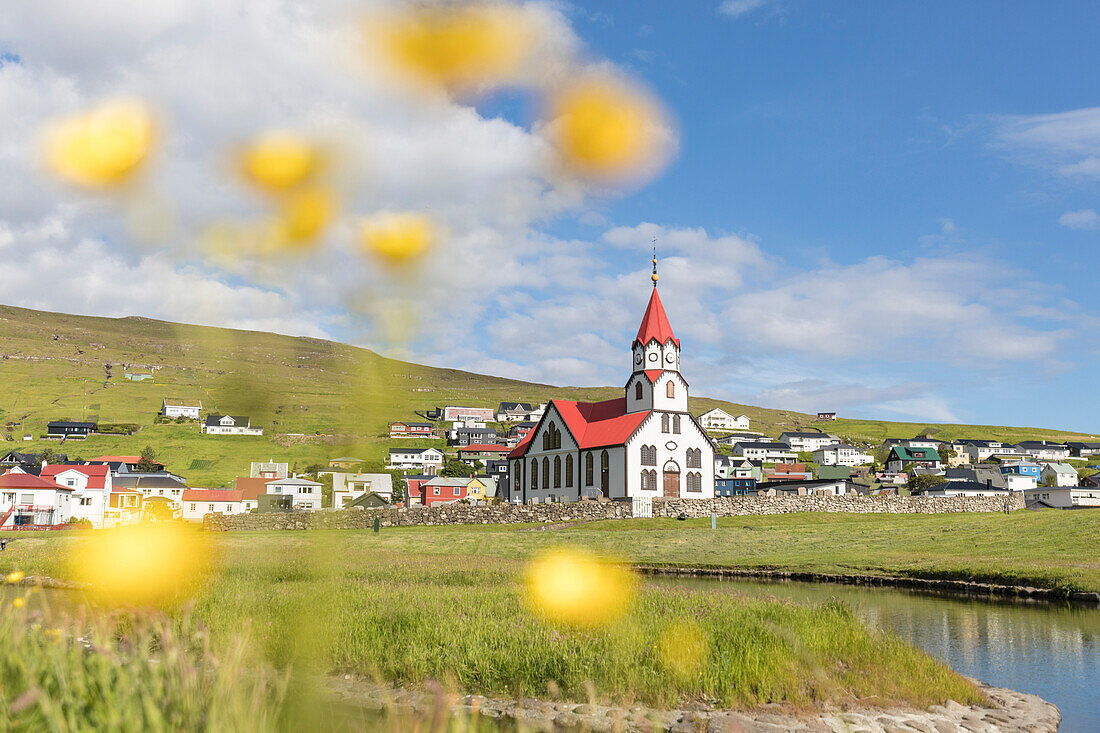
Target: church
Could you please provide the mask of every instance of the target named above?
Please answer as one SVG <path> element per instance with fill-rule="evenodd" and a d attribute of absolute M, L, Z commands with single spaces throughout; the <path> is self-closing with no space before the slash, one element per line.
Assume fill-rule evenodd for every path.
<path fill-rule="evenodd" d="M 710 498 L 714 496 L 714 444 L 688 409 L 688 384 L 680 373 L 680 342 L 673 332 L 657 290 L 657 258 L 653 258 L 653 291 L 631 348 L 632 370 L 621 398 L 592 403 L 552 399 L 536 427 L 508 455 L 513 499 L 528 503 L 567 502 L 587 498 L 631 499 L 637 497 Z"/>

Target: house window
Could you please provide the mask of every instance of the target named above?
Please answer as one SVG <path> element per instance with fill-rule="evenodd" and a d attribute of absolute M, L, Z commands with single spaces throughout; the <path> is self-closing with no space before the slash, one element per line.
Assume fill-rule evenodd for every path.
<path fill-rule="evenodd" d="M 196 504 L 192 503 L 191 505 L 190 503 L 190 511 L 195 511 L 196 509 Z"/>
<path fill-rule="evenodd" d="M 34 501 L 34 494 L 21 494 L 20 504 L 33 505 Z"/>
<path fill-rule="evenodd" d="M 554 461 L 554 488 L 561 488 L 562 484 L 562 465 L 560 456 L 555 456 Z"/>
<path fill-rule="evenodd" d="M 666 394 L 667 398 L 672 399 L 675 397 L 675 386 L 674 382 L 670 379 L 666 386 Z"/>
<path fill-rule="evenodd" d="M 635 387 L 635 400 L 642 400 L 642 385 L 640 381 L 637 381 Z"/>
<path fill-rule="evenodd" d="M 662 413 L 661 418 L 661 429 L 662 433 L 669 433 L 670 429 L 670 416 L 666 413 Z"/>
<path fill-rule="evenodd" d="M 208 511 L 213 512 L 215 507 L 215 505 L 213 504 L 209 504 L 208 507 Z"/>
<path fill-rule="evenodd" d="M 681 415 L 677 414 L 673 416 L 673 433 L 680 434 L 681 430 Z"/>
<path fill-rule="evenodd" d="M 574 462 L 571 454 L 566 456 L 565 467 L 565 486 L 568 488 L 572 488 L 574 484 Z"/>
<path fill-rule="evenodd" d="M 532 490 L 538 490 L 538 464 L 537 459 L 532 459 L 531 462 L 530 478 Z"/>
<path fill-rule="evenodd" d="M 594 482 L 594 468 L 593 453 L 587 452 L 585 460 L 585 486 L 592 486 Z"/>
<path fill-rule="evenodd" d="M 440 495 L 440 489 L 437 487 L 433 487 L 433 495 L 437 495 L 436 496 Z"/>
<path fill-rule="evenodd" d="M 453 487 L 453 495 L 455 496 L 459 496 L 459 487 L 455 486 L 457 487 Z"/>

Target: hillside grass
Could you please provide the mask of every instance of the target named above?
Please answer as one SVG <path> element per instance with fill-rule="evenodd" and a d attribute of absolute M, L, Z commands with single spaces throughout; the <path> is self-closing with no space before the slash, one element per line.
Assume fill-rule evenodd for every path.
<path fill-rule="evenodd" d="M 379 468 L 389 447 L 408 444 L 385 438 L 389 421 L 417 419 L 426 410 L 449 404 L 495 407 L 502 400 L 542 402 L 552 398 L 598 400 L 621 396 L 621 387 L 559 387 L 414 364 L 384 357 L 365 349 L 317 339 L 179 324 L 134 317 L 116 319 L 69 315 L 0 306 L 0 424 L 13 440 L 0 443 L 4 448 L 32 452 L 45 447 L 86 459 L 101 454 L 137 454 L 148 444 L 173 469 L 197 486 L 221 486 L 248 471 L 249 461 L 275 459 L 304 467 L 330 457 L 351 454 L 368 460 L 371 468 Z M 810 415 L 693 397 L 689 406 L 696 415 L 714 407 L 751 417 L 752 428 L 775 436 L 787 430 L 821 429 L 857 442 L 879 443 L 884 437 L 911 436 L 926 427 L 943 438 L 976 436 L 1009 440 L 1082 438 L 1077 434 L 1045 429 L 938 425 L 849 419 L 818 423 Z M 204 411 L 248 416 L 266 431 L 262 438 L 199 435 L 197 424 L 153 425 L 163 397 L 201 398 Z M 133 436 L 94 436 L 85 441 L 38 441 L 49 420 L 85 418 L 107 423 L 135 423 L 143 427 Z M 156 374 L 153 382 L 124 381 L 125 369 L 150 369 Z M 36 438 L 22 442 L 24 432 Z"/>
<path fill-rule="evenodd" d="M 467 528 L 415 528 L 380 532 L 206 533 L 216 565 L 188 608 L 172 616 L 183 635 L 193 622 L 208 631 L 212 649 L 229 649 L 244 632 L 255 658 L 272 668 L 363 675 L 388 683 L 420 683 L 434 678 L 452 689 L 498 696 L 560 696 L 577 701 L 592 699 L 666 707 L 702 699 L 725 707 L 752 708 L 772 702 L 801 710 L 869 698 L 881 706 L 896 703 L 920 707 L 950 699 L 976 703 L 981 697 L 966 680 L 894 635 L 865 627 L 850 608 L 835 602 L 808 605 L 747 597 L 727 588 L 697 589 L 642 582 L 623 617 L 603 627 L 576 629 L 534 614 L 525 604 L 523 587 L 526 559 L 540 547 L 585 543 L 594 536 L 620 540 L 631 535 L 616 527 L 569 533 Z M 55 573 L 97 537 L 94 531 L 19 538 L 0 558 L 2 566 L 31 573 Z"/>

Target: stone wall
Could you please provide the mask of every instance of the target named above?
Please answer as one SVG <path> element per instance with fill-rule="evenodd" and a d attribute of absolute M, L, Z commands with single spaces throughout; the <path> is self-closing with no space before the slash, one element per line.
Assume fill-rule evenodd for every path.
<path fill-rule="evenodd" d="M 736 496 L 707 499 L 653 499 L 653 517 L 676 517 L 683 513 L 689 517 L 728 516 L 765 515 L 801 512 L 919 514 L 934 514 L 968 512 L 1002 512 L 1007 499 L 1011 509 L 1024 509 L 1023 493 L 1013 492 L 1010 496 L 969 497 L 849 496 L 816 495 L 804 496 Z"/>
<path fill-rule="evenodd" d="M 477 506 L 464 504 L 450 504 L 427 507 L 357 509 L 336 511 L 224 515 L 208 514 L 204 519 L 205 528 L 218 531 L 241 530 L 363 529 L 372 527 L 376 517 L 382 526 L 534 523 L 632 518 L 632 507 L 629 502 L 584 501 L 573 503 L 554 504 Z M 653 517 L 677 517 L 682 513 L 689 517 L 762 515 L 802 512 L 863 513 L 917 513 L 998 512 L 1003 510 L 1006 499 L 1002 497 L 913 497 L 883 496 L 877 497 L 817 495 L 813 496 L 739 497 L 721 497 L 710 499 L 653 499 Z M 1008 500 L 1012 509 L 1023 509 L 1024 502 L 1021 494 L 1015 492 Z"/>

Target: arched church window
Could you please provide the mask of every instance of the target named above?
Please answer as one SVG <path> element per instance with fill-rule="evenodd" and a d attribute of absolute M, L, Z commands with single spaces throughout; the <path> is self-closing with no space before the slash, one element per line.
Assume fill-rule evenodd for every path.
<path fill-rule="evenodd" d="M 574 462 L 572 454 L 566 455 L 565 468 L 565 485 L 568 489 L 574 486 Z"/>
<path fill-rule="evenodd" d="M 673 433 L 680 434 L 681 430 L 681 416 L 678 414 L 674 415 L 672 420 L 673 428 Z"/>
<path fill-rule="evenodd" d="M 561 449 L 561 431 L 554 426 L 553 448 L 557 449 Z"/>
<path fill-rule="evenodd" d="M 607 495 L 609 491 L 609 452 L 605 450 L 601 452 L 601 477 L 600 486 L 602 491 Z"/>
<path fill-rule="evenodd" d="M 642 385 L 641 381 L 637 381 L 635 387 L 635 400 L 641 400 L 643 391 Z"/>
<path fill-rule="evenodd" d="M 592 486 L 594 482 L 594 468 L 593 453 L 587 452 L 585 460 L 585 486 Z"/>
<path fill-rule="evenodd" d="M 538 480 L 538 461 L 534 457 L 531 461 L 530 478 L 531 489 L 536 491 L 539 487 Z"/>
<path fill-rule="evenodd" d="M 675 386 L 674 382 L 670 379 L 667 383 L 666 388 L 666 396 L 670 399 L 675 398 Z"/>
<path fill-rule="evenodd" d="M 561 488 L 562 482 L 562 464 L 560 456 L 555 456 L 554 461 L 554 488 Z"/>
<path fill-rule="evenodd" d="M 670 416 L 666 413 L 662 413 L 661 418 L 661 429 L 662 433 L 669 433 Z"/>
<path fill-rule="evenodd" d="M 550 463 L 548 458 L 544 456 L 542 463 L 542 484 L 545 489 L 550 489 Z"/>

